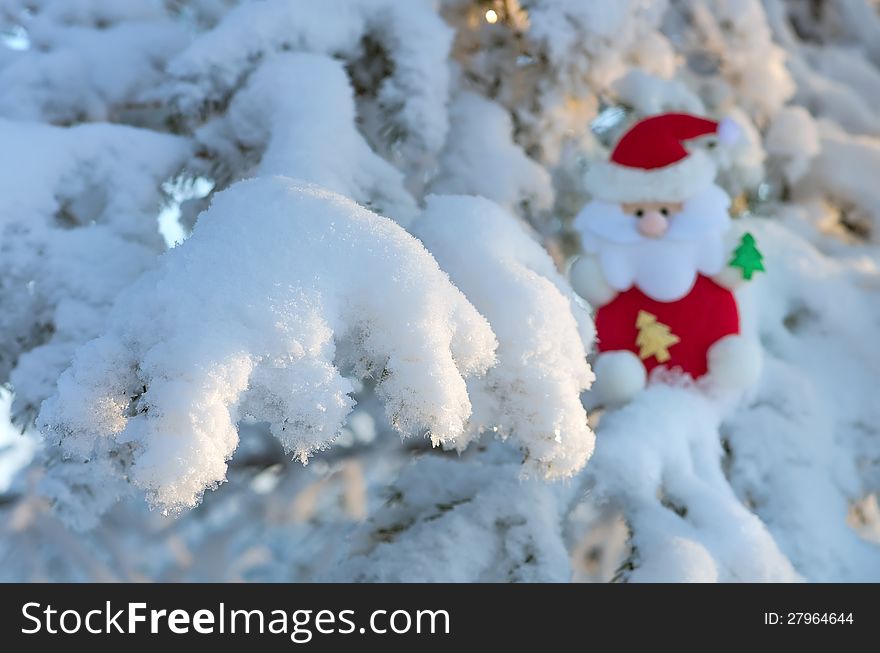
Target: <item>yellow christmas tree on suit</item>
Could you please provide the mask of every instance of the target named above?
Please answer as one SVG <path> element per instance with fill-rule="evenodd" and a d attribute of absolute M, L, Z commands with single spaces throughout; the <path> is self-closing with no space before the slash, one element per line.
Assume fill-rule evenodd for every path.
<path fill-rule="evenodd" d="M 635 344 L 640 348 L 639 356 L 643 361 L 655 355 L 657 360 L 660 364 L 667 361 L 671 358 L 668 348 L 680 342 L 680 338 L 671 332 L 670 328 L 666 325 L 657 321 L 656 316 L 642 309 L 637 315 L 636 326 L 639 331 Z"/>

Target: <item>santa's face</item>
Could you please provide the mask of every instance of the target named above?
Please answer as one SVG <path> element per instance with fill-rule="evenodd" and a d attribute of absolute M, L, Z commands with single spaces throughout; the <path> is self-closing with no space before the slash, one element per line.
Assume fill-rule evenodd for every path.
<path fill-rule="evenodd" d="M 623 203 L 619 206 L 626 215 L 636 218 L 636 229 L 642 235 L 648 238 L 662 238 L 668 230 L 671 217 L 682 212 L 684 204 L 680 202 L 658 202 Z"/>
<path fill-rule="evenodd" d="M 698 274 L 714 275 L 720 272 L 726 262 L 724 236 L 730 225 L 728 196 L 720 187 L 713 185 L 684 202 L 645 202 L 620 204 L 597 200 L 588 204 L 576 218 L 575 226 L 581 233 L 585 251 L 597 254 L 607 282 L 615 289 L 623 291 L 635 285 L 650 297 L 659 301 L 674 301 L 686 295 L 694 285 Z"/>

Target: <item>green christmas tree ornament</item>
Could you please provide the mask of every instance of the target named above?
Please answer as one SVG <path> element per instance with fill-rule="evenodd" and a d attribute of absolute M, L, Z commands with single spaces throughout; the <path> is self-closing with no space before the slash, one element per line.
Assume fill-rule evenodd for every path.
<path fill-rule="evenodd" d="M 734 250 L 732 260 L 728 263 L 732 267 L 740 268 L 744 279 L 751 280 L 754 272 L 764 272 L 763 259 L 763 255 L 757 247 L 755 239 L 751 233 L 747 232 L 742 235 L 738 247 Z"/>

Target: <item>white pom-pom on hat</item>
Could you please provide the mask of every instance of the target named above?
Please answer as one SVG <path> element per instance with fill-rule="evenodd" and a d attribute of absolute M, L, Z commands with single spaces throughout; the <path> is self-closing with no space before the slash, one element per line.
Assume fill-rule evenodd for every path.
<path fill-rule="evenodd" d="M 743 128 L 735 121 L 730 117 L 722 119 L 718 124 L 717 135 L 720 143 L 727 145 L 733 145 L 739 142 L 743 136 Z"/>

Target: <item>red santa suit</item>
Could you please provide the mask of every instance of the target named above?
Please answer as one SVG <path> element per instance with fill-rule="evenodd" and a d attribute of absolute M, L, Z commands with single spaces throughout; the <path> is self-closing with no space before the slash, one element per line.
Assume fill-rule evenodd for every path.
<path fill-rule="evenodd" d="M 670 357 L 661 362 L 656 353 L 640 357 L 648 372 L 659 366 L 669 369 L 679 369 L 697 379 L 708 372 L 707 354 L 710 347 L 722 338 L 740 332 L 739 317 L 736 300 L 732 292 L 700 274 L 691 290 L 683 298 L 669 302 L 654 300 L 636 286 L 619 294 L 596 312 L 597 343 L 599 352 L 629 350 L 639 356 L 642 349 L 638 343 L 640 330 L 637 326 L 638 317 L 642 310 L 655 317 L 658 324 L 668 328 L 668 333 L 678 341 L 664 348 Z"/>

